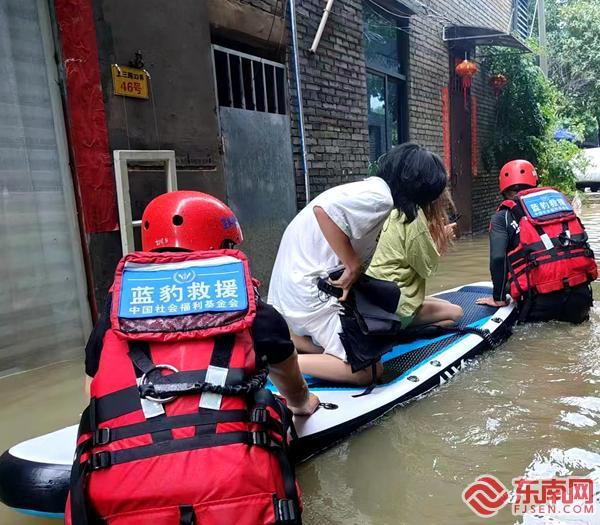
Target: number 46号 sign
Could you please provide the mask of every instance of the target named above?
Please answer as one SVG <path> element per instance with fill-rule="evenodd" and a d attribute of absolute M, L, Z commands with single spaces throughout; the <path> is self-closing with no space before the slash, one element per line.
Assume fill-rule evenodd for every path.
<path fill-rule="evenodd" d="M 148 82 L 148 75 L 144 70 L 130 67 L 113 64 L 111 67 L 114 92 L 115 95 L 146 99 L 149 99 Z"/>

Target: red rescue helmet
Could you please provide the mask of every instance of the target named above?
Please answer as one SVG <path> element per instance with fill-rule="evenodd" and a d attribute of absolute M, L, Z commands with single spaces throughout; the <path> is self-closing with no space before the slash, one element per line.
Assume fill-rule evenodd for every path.
<path fill-rule="evenodd" d="M 514 160 L 505 164 L 500 171 L 499 184 L 500 192 L 503 193 L 512 186 L 519 185 L 523 185 L 531 187 L 536 187 L 538 184 L 538 177 L 534 165 L 528 161 L 524 160 Z"/>
<path fill-rule="evenodd" d="M 149 251 L 172 249 L 189 250 L 193 251 L 218 249 L 241 243 L 243 239 L 243 235 L 236 217 L 232 210 L 220 200 L 210 195 L 194 191 L 176 191 L 163 194 L 152 200 L 145 209 L 142 218 L 142 250 Z"/>

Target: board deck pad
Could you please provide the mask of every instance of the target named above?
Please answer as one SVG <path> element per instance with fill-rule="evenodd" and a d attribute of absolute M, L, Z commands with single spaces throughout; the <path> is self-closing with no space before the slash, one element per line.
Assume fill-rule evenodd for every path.
<path fill-rule="evenodd" d="M 364 391 L 364 387 L 330 383 L 307 377 L 310 387 L 320 398 L 323 406 L 310 417 L 294 417 L 299 439 L 292 443 L 297 460 L 304 460 L 343 439 L 361 427 L 372 422 L 395 407 L 410 400 L 447 381 L 458 372 L 466 360 L 490 348 L 489 342 L 474 334 L 441 333 L 437 332 L 400 344 L 383 357 L 384 373 L 383 380 L 367 395 L 355 397 Z M 13 447 L 0 457 L 0 501 L 13 508 L 34 515 L 59 517 L 64 509 L 78 426 L 71 426 L 58 431 L 28 440 Z M 510 336 L 510 329 L 516 318 L 516 310 L 513 304 L 499 308 L 475 305 L 475 299 L 492 293 L 491 283 L 476 283 L 434 295 L 461 306 L 466 314 L 459 325 L 487 329 L 495 341 L 501 342 Z"/>
<path fill-rule="evenodd" d="M 430 336 L 417 336 L 417 339 L 395 346 L 392 351 L 382 357 L 384 372 L 380 383 L 389 383 L 402 376 L 421 362 L 426 361 L 439 352 L 452 345 L 465 336 L 464 334 L 448 333 L 442 333 L 432 330 Z M 478 327 L 485 323 L 496 312 L 497 308 L 476 304 L 476 299 L 490 294 L 491 290 L 488 286 L 466 286 L 457 291 L 438 294 L 435 296 L 463 307 L 464 315 L 459 325 L 461 327 Z M 317 389 L 321 387 L 327 388 L 352 389 L 356 388 L 318 380 L 306 375 L 310 388 Z"/>

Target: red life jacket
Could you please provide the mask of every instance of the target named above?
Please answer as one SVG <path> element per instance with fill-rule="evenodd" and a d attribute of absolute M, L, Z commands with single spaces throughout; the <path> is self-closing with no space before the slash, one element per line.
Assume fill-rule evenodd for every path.
<path fill-rule="evenodd" d="M 293 433 L 291 414 L 283 402 L 264 387 L 267 375 L 266 367 L 256 370 L 251 328 L 256 312 L 255 294 L 245 255 L 235 250 L 175 253 L 131 253 L 121 260 L 115 274 L 110 329 L 105 333 L 98 371 L 92 382 L 90 406 L 82 413 L 65 523 L 76 525 L 102 523 L 108 525 L 199 525 L 300 523 L 300 499 L 293 468 L 288 458 L 288 432 Z"/>
<path fill-rule="evenodd" d="M 598 273 L 594 255 L 588 243 L 588 238 L 582 223 L 576 215 L 567 197 L 555 189 L 541 187 L 520 192 L 514 200 L 504 200 L 498 209 L 508 209 L 518 225 L 519 245 L 508 253 L 508 277 L 511 297 L 516 300 L 523 300 L 531 293 L 544 294 L 590 282 L 597 278 Z"/>

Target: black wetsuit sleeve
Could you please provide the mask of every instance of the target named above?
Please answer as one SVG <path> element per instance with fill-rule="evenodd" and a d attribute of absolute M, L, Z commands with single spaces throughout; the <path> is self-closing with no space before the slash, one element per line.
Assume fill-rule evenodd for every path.
<path fill-rule="evenodd" d="M 498 212 L 492 217 L 490 225 L 490 271 L 493 284 L 493 296 L 494 300 L 499 301 L 505 300 L 508 266 L 507 254 L 509 245 L 508 212 L 506 209 Z"/>
<path fill-rule="evenodd" d="M 264 359 L 270 364 L 276 364 L 281 362 L 288 358 L 294 351 L 294 346 L 290 338 L 289 330 L 285 321 L 281 315 L 270 305 L 258 299 L 256 318 L 252 327 L 252 333 L 254 342 L 254 346 L 258 362 Z"/>
<path fill-rule="evenodd" d="M 103 309 L 99 318 L 91 333 L 85 348 L 85 371 L 87 376 L 94 377 L 98 369 L 103 343 L 104 336 L 110 327 L 110 313 L 112 301 L 112 294 L 109 293 Z"/>

